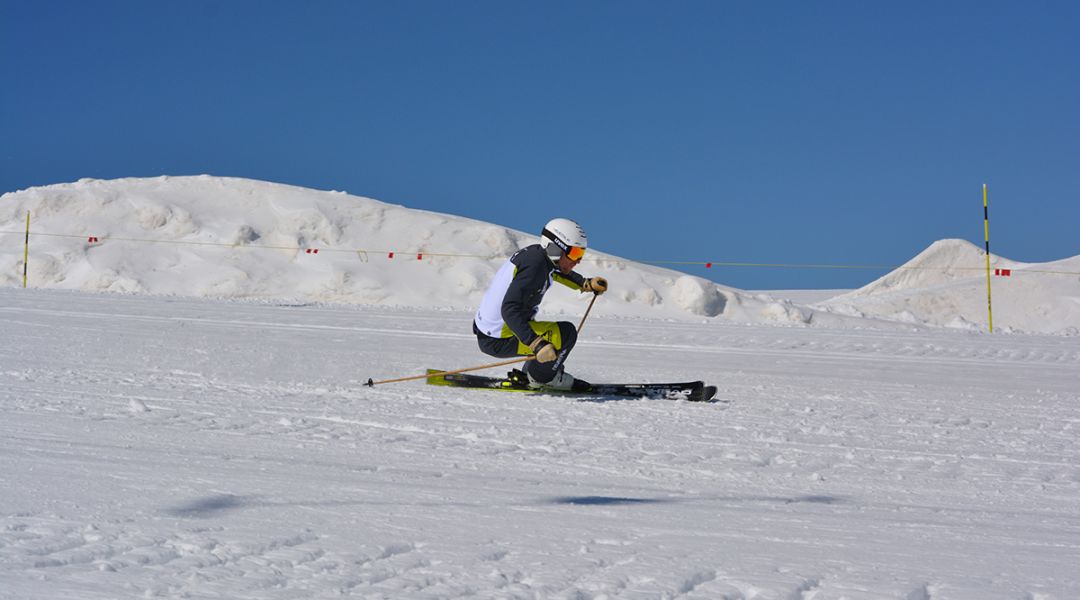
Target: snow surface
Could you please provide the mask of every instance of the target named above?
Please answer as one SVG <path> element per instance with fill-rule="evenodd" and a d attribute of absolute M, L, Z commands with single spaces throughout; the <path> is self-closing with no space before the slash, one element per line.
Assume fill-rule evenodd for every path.
<path fill-rule="evenodd" d="M 1076 337 L 1077 276 L 1036 272 L 1080 270 L 1077 258 L 1041 265 L 993 261 L 1025 272 L 995 280 L 995 320 L 1013 335 L 987 335 L 977 313 L 986 293 L 978 248 L 953 239 L 937 243 L 904 268 L 856 291 L 834 296 L 750 293 L 591 251 L 582 272 L 608 276 L 614 290 L 598 299 L 567 368 L 578 377 L 601 382 L 703 379 L 720 387 L 716 404 L 459 390 L 410 382 L 366 388 L 363 382 L 491 361 L 477 350 L 469 322 L 487 279 L 507 254 L 536 236 L 462 218 L 407 209 L 353 196 L 236 179 L 188 177 L 77 182 L 0 196 L 0 577 L 0 598 L 447 598 L 1006 599 L 1080 598 L 1080 337 Z M 557 285 L 544 302 L 542 318 L 580 318 L 586 299 Z M 20 289 L 25 211 L 33 211 L 29 290 Z"/>
<path fill-rule="evenodd" d="M 361 381 L 483 362 L 469 329 L 470 312 L 188 299 L 0 288 L 0 482 L 0 598 L 461 598 L 995 599 L 1080 597 L 1080 345 L 1075 337 L 974 334 L 952 330 L 886 331 L 605 318 L 601 297 L 570 362 L 578 376 L 601 381 L 703 378 L 718 385 L 720 404 L 656 400 L 580 400 L 544 395 L 458 390 L 413 382 L 365 388 Z"/>

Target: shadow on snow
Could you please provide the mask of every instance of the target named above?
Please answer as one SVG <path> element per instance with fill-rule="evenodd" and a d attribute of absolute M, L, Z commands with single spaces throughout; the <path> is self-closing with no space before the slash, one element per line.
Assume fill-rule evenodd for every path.
<path fill-rule="evenodd" d="M 617 506 L 712 502 L 735 503 L 816 504 L 832 505 L 847 502 L 842 498 L 828 495 L 782 496 L 724 496 L 714 497 L 700 496 L 678 497 L 637 497 L 590 495 L 576 496 L 557 496 L 541 499 L 538 504 L 577 506 Z M 164 510 L 169 515 L 182 518 L 213 518 L 221 516 L 228 512 L 240 509 L 295 506 L 357 506 L 383 504 L 400 506 L 401 502 L 377 502 L 353 500 L 298 502 L 268 501 L 256 497 L 226 494 L 219 494 L 194 499 L 190 501 Z M 427 506 L 483 506 L 478 503 L 433 502 L 412 504 Z"/>

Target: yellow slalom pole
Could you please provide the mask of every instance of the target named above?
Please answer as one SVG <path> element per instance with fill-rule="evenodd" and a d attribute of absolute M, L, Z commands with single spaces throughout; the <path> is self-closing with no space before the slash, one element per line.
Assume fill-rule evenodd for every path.
<path fill-rule="evenodd" d="M 27 286 L 27 275 L 29 242 L 30 222 L 30 211 L 27 212 L 26 229 L 24 251 L 24 263 L 23 284 L 24 290 Z"/>
<path fill-rule="evenodd" d="M 984 182 L 983 187 L 984 213 L 984 225 L 985 239 L 986 261 L 987 291 L 989 332 L 993 332 L 992 308 L 991 295 L 990 253 L 988 214 L 988 199 L 987 186 Z"/>

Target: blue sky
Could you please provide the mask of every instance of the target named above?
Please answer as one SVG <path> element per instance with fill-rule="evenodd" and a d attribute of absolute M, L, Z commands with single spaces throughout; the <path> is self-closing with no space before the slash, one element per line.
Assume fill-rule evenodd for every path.
<path fill-rule="evenodd" d="M 93 178 L 198 174 L 245 177 L 358 194 L 405 206 L 457 214 L 532 232 L 557 215 L 582 222 L 593 246 L 634 260 L 900 265 L 937 239 L 956 237 L 983 244 L 981 184 L 990 184 L 992 251 L 1020 261 L 1047 261 L 1080 254 L 1080 34 L 1080 2 L 791 2 L 221 1 L 0 1 L 0 134 L 3 138 L 0 191 Z M 857 287 L 885 271 L 688 266 L 683 269 L 743 289 Z"/>

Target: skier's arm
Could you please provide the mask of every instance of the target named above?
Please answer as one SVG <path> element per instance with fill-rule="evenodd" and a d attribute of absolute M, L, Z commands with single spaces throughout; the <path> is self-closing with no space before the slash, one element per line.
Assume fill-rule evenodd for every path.
<path fill-rule="evenodd" d="M 555 272 L 552 276 L 553 281 L 560 283 L 576 291 L 581 291 L 586 280 L 584 277 L 576 272 L 572 271 L 570 273 L 565 275 L 560 272 Z"/>
<path fill-rule="evenodd" d="M 553 279 L 563 284 L 572 289 L 584 292 L 591 292 L 597 294 L 601 294 L 607 291 L 608 286 L 607 279 L 600 277 L 586 278 L 576 272 L 572 272 L 566 276 L 560 273 L 553 274 Z"/>

